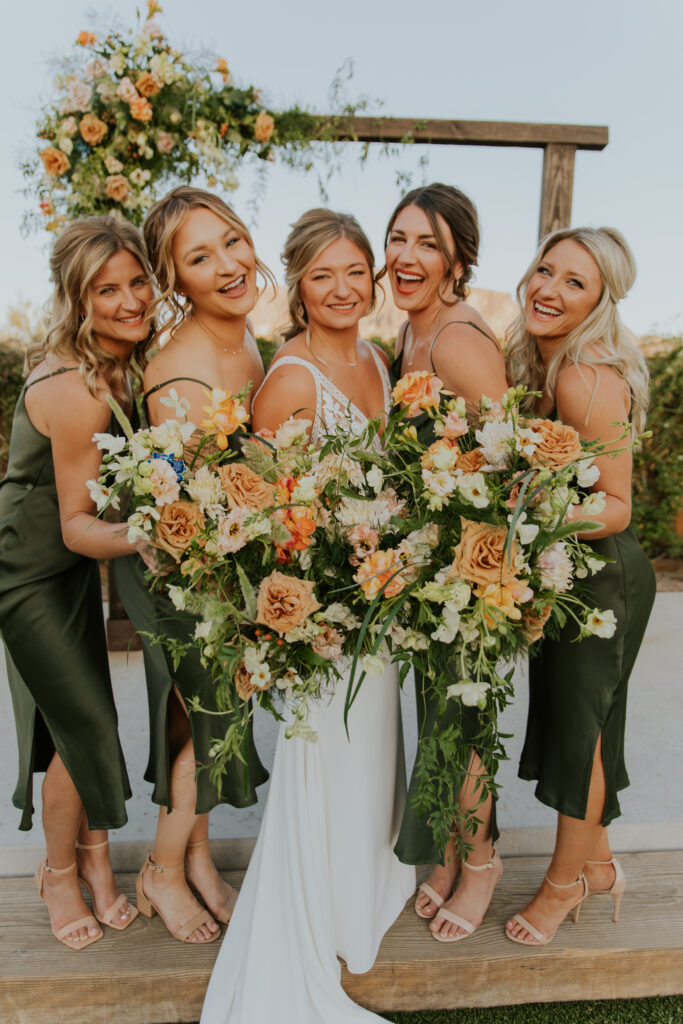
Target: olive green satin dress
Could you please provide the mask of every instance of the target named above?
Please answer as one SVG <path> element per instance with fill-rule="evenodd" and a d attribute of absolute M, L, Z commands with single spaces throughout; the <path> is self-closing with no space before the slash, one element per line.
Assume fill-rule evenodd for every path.
<path fill-rule="evenodd" d="M 538 653 L 530 659 L 530 699 L 526 735 L 519 768 L 520 778 L 537 781 L 535 796 L 543 803 L 568 816 L 584 820 L 597 738 L 602 735 L 602 756 L 606 793 L 602 823 L 606 826 L 621 813 L 617 793 L 629 785 L 624 756 L 624 744 L 628 681 L 641 644 L 655 598 L 656 586 L 653 568 L 629 526 L 624 532 L 589 542 L 595 553 L 613 560 L 589 580 L 588 592 L 582 595 L 590 607 L 614 610 L 618 629 L 610 640 L 593 636 L 575 643 L 579 627 L 571 619 L 556 640 L 542 639 Z"/>
<path fill-rule="evenodd" d="M 33 772 L 46 771 L 56 749 L 74 783 L 85 809 L 90 829 L 119 828 L 126 823 L 125 801 L 131 793 L 119 739 L 107 654 L 98 562 L 70 551 L 63 544 L 50 439 L 34 428 L 25 409 L 26 384 L 16 406 L 11 436 L 8 472 L 0 484 L 0 630 L 6 648 L 8 675 L 15 717 L 19 752 L 19 777 L 12 801 L 23 812 L 19 829 L 30 830 L 33 810 L 32 793 Z"/>
<path fill-rule="evenodd" d="M 419 816 L 414 804 L 422 762 L 420 737 L 432 735 L 436 731 L 456 725 L 462 737 L 462 743 L 468 747 L 476 749 L 475 738 L 481 733 L 483 725 L 480 709 L 468 707 L 456 700 L 450 701 L 444 714 L 438 717 L 438 703 L 431 692 L 424 690 L 428 679 L 415 669 L 418 739 L 417 753 L 409 786 L 406 806 L 397 842 L 394 849 L 400 860 L 408 864 L 424 864 L 443 863 L 443 855 L 434 844 L 432 831 L 427 820 Z M 429 445 L 435 440 L 434 421 L 426 412 L 410 420 L 410 424 L 416 428 L 419 440 L 424 445 Z M 455 660 L 451 661 L 445 658 L 442 669 L 450 682 L 456 683 L 461 675 Z M 391 370 L 392 382 L 396 382 L 401 376 L 401 354 L 392 363 Z M 496 802 L 494 798 L 492 814 L 492 833 L 494 841 L 499 837 L 496 819 Z M 453 323 L 466 323 L 478 330 L 495 345 L 494 341 L 473 322 L 454 321 Z M 467 781 L 464 772 L 459 789 Z M 438 333 L 431 345 L 437 341 Z"/>
<path fill-rule="evenodd" d="M 215 739 L 223 739 L 234 719 L 228 712 L 217 713 L 215 689 L 208 672 L 201 666 L 199 649 L 194 648 L 180 662 L 175 670 L 167 648 L 152 643 L 143 634 L 142 638 L 149 711 L 150 750 L 145 779 L 154 785 L 152 800 L 171 809 L 170 775 L 172 755 L 169 744 L 168 705 L 174 683 L 186 703 L 197 695 L 209 713 L 189 712 L 197 774 L 197 796 L 195 810 L 196 814 L 207 813 L 220 802 L 243 808 L 257 802 L 255 787 L 267 781 L 268 775 L 258 756 L 250 726 L 244 749 L 245 763 L 235 757 L 228 761 L 219 792 L 209 776 L 209 751 Z M 139 633 L 163 634 L 184 641 L 193 637 L 197 619 L 191 615 L 178 611 L 164 592 L 150 591 L 142 561 L 137 554 L 113 561 L 114 582 L 127 614 Z M 192 378 L 176 378 L 158 385 L 152 391 L 179 381 Z"/>

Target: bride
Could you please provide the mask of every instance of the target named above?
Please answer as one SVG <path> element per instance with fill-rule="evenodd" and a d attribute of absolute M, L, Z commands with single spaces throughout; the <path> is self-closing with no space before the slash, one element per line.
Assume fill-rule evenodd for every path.
<path fill-rule="evenodd" d="M 286 739 L 283 724 L 278 739 L 270 789 L 259 836 L 230 925 L 214 969 L 200 1024 L 251 1024 L 276 1019 L 283 1024 L 371 1024 L 382 1019 L 353 1003 L 341 989 L 339 955 L 353 974 L 370 970 L 382 938 L 414 891 L 414 868 L 401 864 L 393 852 L 405 800 L 405 781 L 397 673 L 389 666 L 384 675 L 365 682 L 350 712 L 348 738 L 343 723 L 345 680 L 312 711 L 310 722 L 319 740 Z M 275 430 L 291 415 L 310 420 L 313 444 L 325 429 L 341 424 L 360 431 L 377 412 L 389 413 L 390 391 L 386 357 L 374 346 L 358 339 L 358 323 L 374 302 L 373 257 L 369 242 L 354 218 L 319 208 L 305 213 L 293 227 L 283 253 L 292 325 L 253 404 L 253 430 Z"/>

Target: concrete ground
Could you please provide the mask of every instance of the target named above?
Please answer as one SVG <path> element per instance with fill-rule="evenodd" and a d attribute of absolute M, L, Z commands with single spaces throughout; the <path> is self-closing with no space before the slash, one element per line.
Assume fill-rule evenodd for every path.
<path fill-rule="evenodd" d="M 626 754 L 631 785 L 620 797 L 623 815 L 611 828 L 612 843 L 617 852 L 683 848 L 683 798 L 680 783 L 680 739 L 683 721 L 681 687 L 683 679 L 683 592 L 659 593 L 630 686 Z M 130 870 L 153 840 L 157 810 L 150 800 L 151 786 L 142 780 L 147 754 L 147 717 L 142 654 L 111 653 L 110 659 L 120 721 L 120 731 L 134 794 L 128 805 L 129 823 L 113 835 L 116 866 Z M 517 779 L 516 768 L 524 733 L 526 709 L 526 669 L 516 672 L 516 700 L 503 716 L 502 731 L 513 734 L 507 745 L 510 760 L 503 765 L 500 774 L 503 790 L 499 805 L 500 849 L 503 854 L 543 854 L 552 852 L 555 812 L 535 801 L 532 784 Z M 16 741 L 4 661 L 0 669 L 0 794 L 0 876 L 31 873 L 43 852 L 43 837 L 40 822 L 40 776 L 36 776 L 34 799 L 36 810 L 32 832 L 18 832 L 19 813 L 10 803 L 16 777 Z M 240 811 L 224 805 L 213 811 L 211 833 L 214 839 L 252 839 L 257 835 L 268 784 L 259 789 L 259 804 Z M 256 713 L 256 741 L 264 765 L 272 765 L 277 725 L 269 715 Z M 413 687 L 407 682 L 402 698 L 407 764 L 409 770 L 415 753 L 416 735 Z"/>

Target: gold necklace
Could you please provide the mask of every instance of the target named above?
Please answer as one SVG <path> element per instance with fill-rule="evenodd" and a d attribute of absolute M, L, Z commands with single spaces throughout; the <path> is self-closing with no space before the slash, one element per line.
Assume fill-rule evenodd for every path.
<path fill-rule="evenodd" d="M 244 337 L 240 346 L 235 349 L 229 349 L 221 345 L 221 339 L 203 323 L 201 319 L 195 311 L 193 311 L 192 316 L 197 322 L 202 329 L 209 337 L 217 342 L 221 346 L 224 353 L 232 355 L 236 355 L 243 351 L 245 344 Z"/>

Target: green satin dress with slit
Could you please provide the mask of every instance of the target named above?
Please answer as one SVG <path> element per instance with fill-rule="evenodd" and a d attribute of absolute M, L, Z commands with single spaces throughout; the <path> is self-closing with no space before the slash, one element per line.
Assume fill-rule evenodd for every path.
<path fill-rule="evenodd" d="M 257 800 L 256 788 L 268 779 L 268 773 L 260 761 L 253 739 L 253 728 L 249 727 L 243 753 L 244 761 L 234 758 L 228 760 L 221 781 L 220 792 L 209 776 L 210 749 L 215 739 L 223 739 L 234 718 L 229 712 L 218 712 L 214 686 L 209 673 L 201 664 L 199 649 L 193 648 L 174 669 L 169 650 L 158 644 L 152 644 L 143 634 L 142 638 L 149 711 L 150 749 L 145 779 L 154 785 L 152 800 L 171 809 L 170 777 L 172 754 L 169 741 L 168 706 L 174 684 L 187 705 L 196 696 L 207 712 L 189 711 L 196 769 L 197 791 L 195 814 L 207 813 L 220 802 L 239 807 L 252 806 Z M 127 614 L 139 633 L 162 634 L 183 641 L 191 639 L 198 621 L 196 617 L 177 610 L 163 591 L 152 591 L 146 578 L 144 565 L 139 556 L 133 555 L 113 561 L 114 582 Z M 153 391 L 179 381 L 193 378 L 175 378 L 155 386 Z M 194 381 L 208 387 L 203 381 Z"/>
<path fill-rule="evenodd" d="M 409 785 L 407 801 L 395 851 L 401 862 L 409 864 L 426 864 L 443 863 L 443 855 L 434 843 L 432 830 L 427 820 L 419 815 L 415 806 L 415 797 L 418 790 L 422 764 L 420 737 L 432 735 L 436 731 L 442 731 L 453 725 L 458 727 L 464 745 L 476 750 L 475 738 L 481 733 L 483 725 L 480 709 L 468 707 L 457 700 L 450 701 L 443 715 L 438 717 L 438 702 L 429 689 L 424 689 L 429 680 L 416 669 L 415 673 L 418 743 L 416 758 Z M 434 421 L 426 412 L 410 419 L 410 424 L 415 427 L 421 444 L 428 445 L 435 441 Z M 443 670 L 450 683 L 456 683 L 460 676 L 459 667 L 455 660 L 444 657 Z M 391 375 L 393 384 L 400 378 L 402 355 L 398 355 L 391 366 Z M 492 834 L 494 842 L 498 837 L 496 814 L 496 801 L 494 797 L 492 812 Z M 486 337 L 500 351 L 494 341 L 473 322 L 455 321 L 451 323 L 467 323 Z M 463 774 L 458 789 L 465 783 L 467 777 Z M 432 349 L 437 339 L 438 333 L 432 344 Z"/>
<path fill-rule="evenodd" d="M 13 421 L 7 474 L 0 484 L 0 630 L 6 651 L 8 675 L 15 718 L 19 755 L 19 776 L 12 802 L 22 811 L 20 830 L 31 829 L 33 809 L 33 773 L 46 771 L 56 750 L 75 785 L 84 807 L 90 829 L 121 828 L 127 821 L 125 801 L 132 795 L 120 743 L 108 661 L 98 562 L 68 550 L 63 542 L 50 438 L 40 433 L 31 423 L 25 405 L 25 391 L 39 379 L 21 389 Z M 67 367 L 45 377 L 70 371 Z"/>

